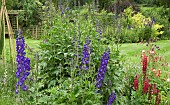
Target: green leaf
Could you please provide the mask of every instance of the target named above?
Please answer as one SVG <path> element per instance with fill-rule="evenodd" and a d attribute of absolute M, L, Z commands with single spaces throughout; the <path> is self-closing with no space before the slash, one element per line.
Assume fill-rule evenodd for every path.
<path fill-rule="evenodd" d="M 48 96 L 44 95 L 38 99 L 38 103 L 43 103 L 47 104 L 48 102 L 48 98 L 49 100 Z"/>

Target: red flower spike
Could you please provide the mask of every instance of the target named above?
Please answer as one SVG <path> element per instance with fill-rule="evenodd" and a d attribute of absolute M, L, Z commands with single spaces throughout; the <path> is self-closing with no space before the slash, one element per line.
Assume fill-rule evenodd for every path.
<path fill-rule="evenodd" d="M 153 94 L 158 94 L 160 92 L 157 88 L 156 90 L 156 84 L 154 84 L 153 90 Z"/>
<path fill-rule="evenodd" d="M 152 85 L 148 83 L 150 82 L 149 81 L 147 77 L 146 77 L 144 81 L 143 88 L 143 93 L 147 93 L 148 92 L 148 88 Z"/>
<path fill-rule="evenodd" d="M 160 105 L 161 99 L 161 95 L 157 94 L 156 98 L 155 105 Z"/>
<path fill-rule="evenodd" d="M 142 65 L 143 74 L 146 75 L 146 71 L 148 64 L 148 58 L 145 54 L 144 56 L 143 54 Z"/>
<path fill-rule="evenodd" d="M 134 81 L 134 90 L 138 90 L 138 80 L 135 76 Z"/>

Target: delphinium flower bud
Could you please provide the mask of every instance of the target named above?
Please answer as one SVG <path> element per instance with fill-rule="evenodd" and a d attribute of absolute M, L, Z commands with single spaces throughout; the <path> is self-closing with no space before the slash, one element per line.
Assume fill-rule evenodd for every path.
<path fill-rule="evenodd" d="M 96 32 L 99 32 L 99 20 L 96 20 Z M 98 37 L 98 33 L 96 36 Z"/>
<path fill-rule="evenodd" d="M 97 20 L 96 23 L 96 29 L 97 35 L 96 36 L 98 39 L 99 42 L 102 37 L 102 30 L 100 28 L 99 20 Z"/>
<path fill-rule="evenodd" d="M 108 62 L 110 58 L 110 50 L 109 49 L 105 51 L 102 57 L 99 70 L 98 69 L 98 74 L 96 78 L 96 83 L 97 81 L 96 86 L 99 90 L 102 86 L 103 81 L 106 73 L 107 69 Z"/>
<path fill-rule="evenodd" d="M 79 54 L 79 53 L 81 49 L 81 42 L 79 38 L 76 37 L 78 36 L 74 36 L 72 40 L 72 45 L 74 48 L 73 52 L 74 56 L 74 59 L 77 59 L 73 61 L 72 59 L 72 65 L 75 65 L 76 69 L 78 69 L 78 65 L 76 64 L 77 60 L 79 60 L 81 58 L 81 54 Z"/>
<path fill-rule="evenodd" d="M 30 67 L 30 59 L 25 57 L 26 52 L 25 51 L 25 43 L 23 35 L 22 37 L 21 34 L 22 32 L 20 31 L 17 38 L 16 39 L 16 44 L 17 58 L 16 56 L 17 67 L 16 76 L 19 80 L 16 85 L 16 94 L 18 94 L 19 90 L 19 86 L 25 91 L 28 89 L 24 82 L 26 82 L 24 81 L 28 78 L 27 77 L 30 73 L 31 68 Z"/>
<path fill-rule="evenodd" d="M 89 68 L 89 64 L 88 66 L 89 63 L 91 50 L 90 45 L 91 40 L 89 39 L 87 39 L 86 42 L 86 44 L 84 44 L 83 53 L 82 62 L 81 69 L 83 69 L 88 70 Z"/>
<path fill-rule="evenodd" d="M 152 24 L 156 23 L 156 21 L 154 17 L 152 17 L 151 21 L 152 19 Z"/>
<path fill-rule="evenodd" d="M 107 105 L 112 105 L 112 104 L 116 98 L 116 93 L 114 92 L 110 94 L 109 99 L 107 103 Z"/>
<path fill-rule="evenodd" d="M 98 40 L 99 40 L 99 42 L 102 37 L 102 31 L 101 29 L 99 33 L 100 35 L 100 36 Z"/>
<path fill-rule="evenodd" d="M 129 26 L 128 24 L 128 30 L 132 29 L 131 28 L 130 24 Z"/>

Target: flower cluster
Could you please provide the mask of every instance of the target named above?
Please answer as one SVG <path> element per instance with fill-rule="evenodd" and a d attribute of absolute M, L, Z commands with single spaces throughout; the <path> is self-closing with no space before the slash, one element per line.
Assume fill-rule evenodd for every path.
<path fill-rule="evenodd" d="M 109 99 L 107 103 L 107 105 L 112 105 L 112 104 L 116 98 L 116 93 L 114 92 L 110 94 Z"/>
<path fill-rule="evenodd" d="M 148 97 L 149 101 L 152 97 L 152 94 L 156 95 L 160 94 L 158 93 L 161 91 L 156 88 L 156 84 L 151 84 L 149 89 L 149 93 Z"/>
<path fill-rule="evenodd" d="M 149 42 L 147 46 L 150 46 L 150 49 L 147 51 L 143 50 L 141 55 L 142 63 L 142 72 L 143 76 L 141 77 L 143 77 L 142 84 L 143 82 L 142 87 L 142 92 L 144 96 L 144 94 L 146 95 L 147 93 L 148 97 L 148 102 L 154 104 L 153 102 L 155 101 L 155 105 L 160 105 L 161 99 L 161 92 L 159 88 L 162 86 L 160 85 L 157 86 L 157 82 L 156 84 L 155 81 L 152 80 L 153 76 L 159 77 L 162 80 L 167 80 L 160 77 L 162 73 L 162 70 L 160 68 L 156 69 L 156 66 L 160 67 L 157 65 L 164 66 L 168 66 L 168 63 L 164 62 L 166 63 L 159 62 L 161 61 L 165 61 L 162 57 L 157 54 L 156 55 L 155 48 L 157 48 L 157 50 L 160 50 L 159 46 L 157 46 L 154 44 L 150 45 Z M 138 80 L 139 76 L 137 74 L 136 77 L 134 79 L 134 90 L 137 90 L 138 88 L 139 81 Z M 153 63 L 152 64 L 151 67 L 152 65 L 151 71 L 148 69 L 150 69 L 150 65 L 149 66 L 148 68 L 148 64 L 149 64 Z M 152 100 L 153 96 L 156 96 L 155 99 Z M 152 42 L 152 40 L 150 37 L 149 41 Z M 152 75 L 153 74 L 155 75 Z"/>
<path fill-rule="evenodd" d="M 144 53 L 142 61 L 142 68 L 144 76 L 146 75 L 146 72 L 148 64 L 148 58 Z"/>
<path fill-rule="evenodd" d="M 143 84 L 143 93 L 147 93 L 149 88 L 151 85 L 149 83 L 148 77 L 146 77 Z"/>
<path fill-rule="evenodd" d="M 152 94 L 155 94 L 156 95 L 155 104 L 156 105 L 160 105 L 161 97 L 159 93 L 160 91 L 156 88 L 156 84 L 151 84 L 148 97 L 148 100 L 151 100 L 152 98 Z"/>
<path fill-rule="evenodd" d="M 134 79 L 134 90 L 138 90 L 138 81 L 139 75 L 137 74 Z"/>
<path fill-rule="evenodd" d="M 144 93 L 149 93 L 148 98 L 150 100 L 152 96 L 152 94 L 157 95 L 159 95 L 160 89 L 159 91 L 156 87 L 156 84 L 150 84 L 148 79 L 146 76 L 143 86 L 143 93 L 146 94 Z"/>
<path fill-rule="evenodd" d="M 153 85 L 151 84 L 149 89 L 148 92 L 149 93 L 148 96 L 148 100 L 151 100 L 152 98 L 152 89 Z"/>
<path fill-rule="evenodd" d="M 107 69 L 108 62 L 110 58 L 110 50 L 108 49 L 109 50 L 105 51 L 102 57 L 99 70 L 98 69 L 98 74 L 96 80 L 97 84 L 96 82 L 96 87 L 99 88 L 101 88 L 103 82 Z"/>
<path fill-rule="evenodd" d="M 16 94 L 18 94 L 19 90 L 19 86 L 25 91 L 28 89 L 24 82 L 26 82 L 24 81 L 28 78 L 27 77 L 30 73 L 31 68 L 30 67 L 30 59 L 25 57 L 26 52 L 25 51 L 25 44 L 24 37 L 21 37 L 21 31 L 18 35 L 18 37 L 16 39 L 16 47 L 17 55 L 16 59 L 17 65 L 17 69 L 16 76 L 19 80 L 16 85 Z"/>
<path fill-rule="evenodd" d="M 152 93 L 157 95 L 160 91 L 156 88 L 156 84 L 154 84 L 153 87 L 153 92 Z"/>
<path fill-rule="evenodd" d="M 88 63 L 89 65 L 90 55 L 91 51 L 90 44 L 91 40 L 89 39 L 87 39 L 86 42 L 86 44 L 84 44 L 83 53 L 82 62 L 81 69 L 83 69 L 88 70 L 89 68 Z"/>

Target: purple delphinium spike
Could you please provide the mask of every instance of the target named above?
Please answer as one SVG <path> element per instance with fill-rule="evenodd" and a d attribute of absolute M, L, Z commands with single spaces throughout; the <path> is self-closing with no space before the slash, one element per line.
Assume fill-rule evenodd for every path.
<path fill-rule="evenodd" d="M 90 45 L 91 40 L 89 38 L 86 40 L 86 44 L 84 44 L 83 53 L 82 62 L 81 69 L 83 69 L 88 70 L 89 68 L 89 64 L 88 66 L 89 62 L 91 50 Z"/>
<path fill-rule="evenodd" d="M 116 93 L 114 92 L 112 92 L 109 97 L 109 99 L 107 103 L 107 105 L 112 105 L 112 104 L 116 98 Z"/>
<path fill-rule="evenodd" d="M 102 86 L 103 82 L 107 69 L 108 62 L 110 58 L 110 50 L 108 49 L 109 50 L 105 51 L 102 57 L 99 70 L 98 69 L 98 74 L 96 78 L 96 83 L 97 81 L 96 86 L 99 90 Z"/>
<path fill-rule="evenodd" d="M 17 36 L 16 41 L 16 48 L 17 54 L 16 58 L 17 66 L 16 76 L 19 80 L 16 85 L 16 94 L 18 94 L 19 90 L 19 85 L 22 89 L 22 90 L 26 91 L 28 89 L 24 82 L 26 82 L 24 81 L 28 78 L 27 77 L 30 73 L 31 68 L 30 67 L 30 59 L 25 57 L 26 54 L 25 49 L 25 41 L 23 36 L 21 36 L 22 32 L 23 31 L 20 31 Z"/>

